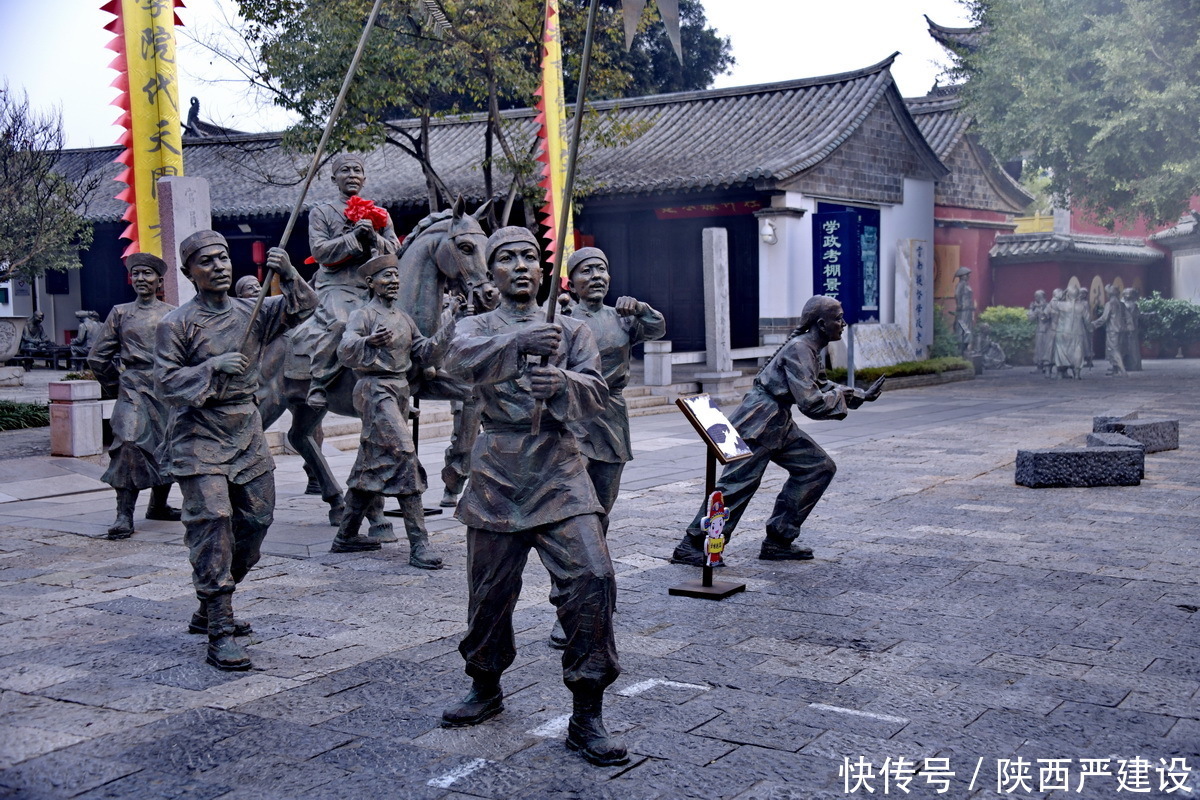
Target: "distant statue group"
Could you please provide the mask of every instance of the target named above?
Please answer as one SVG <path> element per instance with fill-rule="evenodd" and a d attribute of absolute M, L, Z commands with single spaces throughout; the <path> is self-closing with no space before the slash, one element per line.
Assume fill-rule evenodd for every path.
<path fill-rule="evenodd" d="M 1036 324 L 1034 358 L 1037 370 L 1048 377 L 1081 379 L 1083 365 L 1091 366 L 1094 357 L 1091 333 L 1103 327 L 1105 331 L 1105 358 L 1109 365 L 1107 375 L 1118 376 L 1141 369 L 1140 341 L 1141 313 L 1136 289 L 1129 288 L 1122 291 L 1112 284 L 1105 286 L 1106 300 L 1098 316 L 1094 317 L 1086 291 L 1078 286 L 1053 290 L 1051 299 L 1047 300 L 1044 290 L 1037 290 L 1028 311 L 1028 318 Z"/>

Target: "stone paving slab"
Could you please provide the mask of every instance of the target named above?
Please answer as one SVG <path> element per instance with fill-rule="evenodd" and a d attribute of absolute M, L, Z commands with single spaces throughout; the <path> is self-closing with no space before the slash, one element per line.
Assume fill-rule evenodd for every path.
<path fill-rule="evenodd" d="M 1127 381 L 1046 382 L 1011 370 L 962 383 L 892 392 L 843 423 L 802 423 L 838 459 L 839 475 L 805 527 L 818 558 L 806 563 L 759 562 L 753 557 L 783 473 L 772 467 L 727 549 L 723 576 L 747 583 L 748 591 L 720 603 L 669 597 L 666 590 L 695 573 L 665 559 L 702 498 L 703 454 L 685 420 L 668 415 L 634 420 L 635 453 L 608 535 L 620 586 L 617 634 L 624 672 L 607 695 L 606 719 L 631 747 L 631 765 L 598 770 L 567 750 L 560 741 L 569 704 L 557 653 L 545 646 L 553 616 L 545 570 L 532 558 L 515 620 L 520 654 L 505 679 L 506 711 L 478 728 L 447 732 L 438 726 L 440 711 L 468 686 L 456 645 L 465 627 L 465 531 L 448 514 L 428 521 L 447 568 L 429 573 L 409 567 L 403 542 L 372 554 L 328 554 L 321 499 L 305 496 L 298 459 L 278 458 L 279 508 L 264 559 L 237 593 L 238 613 L 255 624 L 250 673 L 220 673 L 203 665 L 204 639 L 184 632 L 193 605 L 181 525 L 140 522 L 134 539 L 116 543 L 99 538 L 112 518 L 112 499 L 102 492 L 0 504 L 0 798 L 245 798 L 821 798 L 883 795 L 882 763 L 901 758 L 922 766 L 904 797 L 995 797 L 999 759 L 1070 759 L 1075 786 L 1083 758 L 1108 759 L 1111 776 L 1089 778 L 1083 797 L 1116 797 L 1119 761 L 1145 758 L 1154 796 L 1196 797 L 1200 779 L 1183 775 L 1174 792 L 1158 791 L 1180 759 L 1200 770 L 1200 407 L 1200 364 L 1156 361 Z M 1093 415 L 1133 407 L 1180 419 L 1180 449 L 1146 456 L 1146 479 L 1137 487 L 1032 490 L 1013 485 L 1013 454 L 1020 448 L 1083 446 Z M 846 763 L 872 766 L 874 791 L 847 792 Z M 59 479 L 65 459 L 30 459 L 28 480 Z M 949 790 L 942 795 L 927 781 L 938 758 L 948 759 Z M 1061 797 L 1063 791 L 1038 791 L 1036 761 L 1030 789 L 1011 796 Z M 77 475 L 95 478 L 103 460 L 77 463 Z M 343 480 L 354 455 L 341 453 L 330 459 Z"/>

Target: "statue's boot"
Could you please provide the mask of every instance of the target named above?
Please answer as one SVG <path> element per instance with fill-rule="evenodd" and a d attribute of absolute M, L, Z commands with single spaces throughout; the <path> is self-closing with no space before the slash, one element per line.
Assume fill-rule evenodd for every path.
<path fill-rule="evenodd" d="M 424 511 L 421 496 L 417 494 L 400 496 L 399 501 L 403 512 L 407 537 L 410 545 L 409 564 L 420 569 L 437 570 L 443 568 L 443 560 L 432 550 L 424 520 Z"/>
<path fill-rule="evenodd" d="M 463 701 L 444 710 L 442 717 L 442 727 L 453 728 L 476 725 L 494 716 L 503 710 L 503 694 L 500 684 L 500 673 L 483 673 L 473 679 L 472 687 Z"/>
<path fill-rule="evenodd" d="M 567 645 L 567 637 L 560 619 L 556 618 L 554 626 L 549 639 L 549 647 L 559 650 L 564 650 Z"/>
<path fill-rule="evenodd" d="M 162 521 L 181 521 L 181 510 L 168 505 L 168 497 L 170 490 L 170 483 L 152 487 L 151 492 L 151 500 L 146 512 L 146 519 Z"/>
<path fill-rule="evenodd" d="M 625 746 L 617 739 L 609 734 L 604 725 L 602 715 L 603 691 L 591 689 L 587 690 L 573 690 L 573 712 L 569 722 L 566 744 L 569 749 L 580 752 L 588 761 L 597 766 L 611 766 L 625 764 L 630 760 Z"/>
<path fill-rule="evenodd" d="M 394 543 L 399 541 L 395 533 L 393 523 L 384 515 L 385 501 L 383 495 L 376 495 L 368 506 L 367 517 L 371 520 L 367 534 L 370 539 L 383 543 Z"/>
<path fill-rule="evenodd" d="M 797 545 L 788 540 L 776 539 L 769 536 L 763 540 L 758 558 L 762 560 L 812 560 L 813 552 L 810 548 Z"/>
<path fill-rule="evenodd" d="M 705 566 L 706 556 L 704 550 L 703 537 L 695 537 L 689 533 L 685 534 L 674 550 L 671 559 L 672 563 L 701 567 Z"/>
<path fill-rule="evenodd" d="M 208 607 L 206 601 L 200 599 L 199 608 L 192 616 L 188 626 L 188 632 L 194 634 L 203 634 L 208 632 L 209 626 Z M 233 636 L 250 636 L 253 632 L 250 623 L 235 619 L 233 621 Z"/>
<path fill-rule="evenodd" d="M 134 532 L 133 514 L 139 491 L 135 489 L 119 489 L 115 489 L 117 500 L 117 508 L 115 521 L 107 532 L 107 538 L 111 540 L 128 539 Z"/>
<path fill-rule="evenodd" d="M 209 642 L 207 650 L 206 662 L 222 670 L 233 671 L 243 671 L 252 668 L 251 660 L 243 647 L 235 640 L 235 630 L 231 592 L 213 596 L 207 601 Z"/>
<path fill-rule="evenodd" d="M 352 488 L 347 490 L 345 498 L 345 509 L 339 529 L 329 551 L 336 553 L 370 551 L 381 549 L 380 541 L 358 534 L 368 506 L 375 498 L 369 493 Z"/>
<path fill-rule="evenodd" d="M 444 491 L 439 506 L 446 508 L 455 507 L 467 481 L 467 476 L 459 474 L 457 470 L 450 466 L 445 466 L 442 471 L 442 478 L 444 486 Z"/>
<path fill-rule="evenodd" d="M 325 386 L 316 384 L 314 380 L 306 399 L 306 402 L 309 407 L 318 410 L 324 410 L 328 408 L 328 401 L 327 392 Z"/>

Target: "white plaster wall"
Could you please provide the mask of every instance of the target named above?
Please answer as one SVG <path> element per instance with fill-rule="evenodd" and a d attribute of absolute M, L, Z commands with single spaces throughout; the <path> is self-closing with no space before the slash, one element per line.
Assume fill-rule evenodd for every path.
<path fill-rule="evenodd" d="M 902 239 L 920 239 L 930 243 L 934 240 L 934 181 L 904 178 L 904 199 L 901 204 L 880 207 L 880 295 L 881 322 L 888 323 L 897 322 L 895 305 L 896 289 L 896 243 Z"/>
<path fill-rule="evenodd" d="M 788 192 L 773 198 L 773 206 L 804 209 L 806 213 L 800 219 L 790 215 L 772 216 L 768 218 L 775 226 L 778 241 L 772 246 L 759 240 L 759 276 L 760 318 L 798 317 L 804 304 L 813 294 L 811 257 L 811 216 L 815 211 L 815 201 L 799 193 Z M 761 230 L 762 219 L 757 222 Z"/>
<path fill-rule="evenodd" d="M 1195 303 L 1200 303 L 1200 249 L 1195 250 L 1181 250 L 1173 252 L 1172 265 L 1172 288 L 1171 293 L 1174 298 L 1185 299 Z"/>

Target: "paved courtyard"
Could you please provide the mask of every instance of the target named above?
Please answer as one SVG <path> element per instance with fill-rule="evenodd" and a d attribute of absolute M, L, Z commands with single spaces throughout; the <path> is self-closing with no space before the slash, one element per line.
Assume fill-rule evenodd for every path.
<path fill-rule="evenodd" d="M 101 538 L 114 513 L 113 493 L 98 481 L 104 461 L 19 457 L 0 461 L 0 798 L 205 798 L 271 800 L 343 798 L 621 798 L 650 798 L 1051 797 L 1200 796 L 1200 726 L 1200 362 L 1151 361 L 1128 379 L 1104 378 L 1100 364 L 1080 382 L 1048 382 L 1019 367 L 961 383 L 894 391 L 841 422 L 801 423 L 834 455 L 840 470 L 804 536 L 818 556 L 808 563 L 759 562 L 754 557 L 782 472 L 774 467 L 728 547 L 722 579 L 744 581 L 748 590 L 719 603 L 668 596 L 667 589 L 699 572 L 666 561 L 703 495 L 703 450 L 678 413 L 635 419 L 634 451 L 608 537 L 619 580 L 618 642 L 624 673 L 607 695 L 606 722 L 624 736 L 634 758 L 626 767 L 595 769 L 562 745 L 571 698 L 561 682 L 559 653 L 545 646 L 553 618 L 546 571 L 532 558 L 517 616 L 519 659 L 505 677 L 506 710 L 480 727 L 444 731 L 439 712 L 468 688 L 456 646 L 465 626 L 465 529 L 447 515 L 429 518 L 433 542 L 447 562 L 439 573 L 410 568 L 405 542 L 372 554 L 331 555 L 325 505 L 308 495 L 297 457 L 278 458 L 279 506 L 263 560 L 235 595 L 238 613 L 254 624 L 251 673 L 222 673 L 203 664 L 204 639 L 184 632 L 195 602 L 179 523 L 142 522 L 134 539 L 114 543 Z M 1117 408 L 1181 420 L 1180 450 L 1147 456 L 1145 481 L 1135 488 L 1031 490 L 1013 485 L 1015 450 L 1083 443 L 1093 415 Z M 422 443 L 426 463 L 435 478 L 443 445 Z M 354 453 L 332 453 L 333 470 L 344 480 Z"/>

